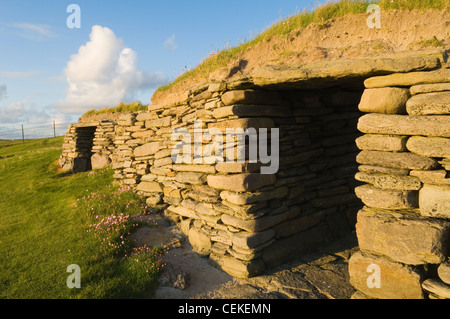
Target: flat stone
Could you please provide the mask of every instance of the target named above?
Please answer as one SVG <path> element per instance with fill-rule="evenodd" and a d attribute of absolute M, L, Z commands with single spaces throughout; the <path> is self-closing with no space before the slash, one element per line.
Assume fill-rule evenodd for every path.
<path fill-rule="evenodd" d="M 431 278 L 433 279 L 428 279 L 423 282 L 422 285 L 423 289 L 441 298 L 446 299 L 450 299 L 450 286 L 438 279 L 435 279 Z"/>
<path fill-rule="evenodd" d="M 408 175 L 410 171 L 409 169 L 388 168 L 386 167 L 367 165 L 362 165 L 358 166 L 359 171 L 369 173 L 381 174 L 398 175 Z"/>
<path fill-rule="evenodd" d="M 450 114 L 450 92 L 435 92 L 433 93 L 429 93 L 416 95 L 407 101 L 406 107 L 408 114 L 413 116 L 426 115 L 446 114 Z"/>
<path fill-rule="evenodd" d="M 407 145 L 408 150 L 419 155 L 426 157 L 450 157 L 450 138 L 431 137 L 413 136 L 408 140 Z"/>
<path fill-rule="evenodd" d="M 402 209 L 417 208 L 419 204 L 418 203 L 418 191 L 395 190 L 383 189 L 372 186 L 366 184 L 355 188 L 355 193 L 357 197 L 361 199 L 364 204 L 370 207 L 376 208 L 389 209 Z"/>
<path fill-rule="evenodd" d="M 362 151 L 357 155 L 356 159 L 357 163 L 366 165 L 370 165 L 394 168 L 405 169 L 428 170 L 437 167 L 438 163 L 436 160 L 411 153 L 407 152 L 399 153 L 390 152 L 372 151 Z"/>
<path fill-rule="evenodd" d="M 218 119 L 227 117 L 231 116 L 246 117 L 286 117 L 291 116 L 291 109 L 287 107 L 266 105 L 232 105 L 214 109 L 213 116 Z"/>
<path fill-rule="evenodd" d="M 446 91 L 450 91 L 450 83 L 436 83 L 432 84 L 415 85 L 410 88 L 410 93 L 413 95 L 426 93 L 439 92 Z"/>
<path fill-rule="evenodd" d="M 379 188 L 394 190 L 418 190 L 423 186 L 419 178 L 410 176 L 395 175 L 381 174 L 372 174 L 361 172 L 357 172 L 354 179 L 371 184 Z"/>
<path fill-rule="evenodd" d="M 425 184 L 422 188 L 419 193 L 419 204 L 420 210 L 422 215 L 432 217 L 441 218 L 445 218 L 450 219 L 450 186 L 431 185 Z"/>
<path fill-rule="evenodd" d="M 287 196 L 289 189 L 288 187 L 280 187 L 272 191 L 268 191 L 255 193 L 241 193 L 226 191 L 222 191 L 219 196 L 224 200 L 237 205 L 245 205 L 259 202 L 268 201 L 274 199 L 281 199 Z"/>
<path fill-rule="evenodd" d="M 450 69 L 443 69 L 439 70 L 426 72 L 419 72 L 399 73 L 382 76 L 373 77 L 365 80 L 364 84 L 366 88 L 392 87 L 393 86 L 411 86 L 421 84 L 425 84 L 446 82 L 450 82 Z"/>
<path fill-rule="evenodd" d="M 99 153 L 95 153 L 97 154 L 92 155 L 91 160 L 91 166 L 93 170 L 98 169 L 100 169 L 108 166 L 111 164 L 111 160 L 109 156 L 107 155 L 103 155 Z"/>
<path fill-rule="evenodd" d="M 232 236 L 232 241 L 233 245 L 241 247 L 247 249 L 251 249 L 261 245 L 271 240 L 275 236 L 275 232 L 273 229 L 269 229 L 261 232 L 254 233 L 250 233 L 244 232 L 234 233 Z"/>
<path fill-rule="evenodd" d="M 136 157 L 140 157 L 145 156 L 152 155 L 158 152 L 161 146 L 160 142 L 151 142 L 135 148 L 134 153 L 134 154 Z"/>
<path fill-rule="evenodd" d="M 213 165 L 194 165 L 184 164 L 182 165 L 173 165 L 172 168 L 174 171 L 187 172 L 198 172 L 203 173 L 214 174 L 216 171 Z"/>
<path fill-rule="evenodd" d="M 139 184 L 136 189 L 136 190 L 145 192 L 154 193 L 163 193 L 163 187 L 160 183 L 156 182 L 145 181 L 140 183 Z"/>
<path fill-rule="evenodd" d="M 450 262 L 448 261 L 439 265 L 437 272 L 438 271 L 439 278 L 445 283 L 450 285 Z"/>
<path fill-rule="evenodd" d="M 358 107 L 361 112 L 372 113 L 395 114 L 406 114 L 406 103 L 409 98 L 409 89 L 385 87 L 383 88 L 366 89 L 363 94 L 360 102 Z"/>
<path fill-rule="evenodd" d="M 175 180 L 180 183 L 195 184 L 202 184 L 207 181 L 206 180 L 206 174 L 197 172 L 178 172 L 175 177 Z"/>
<path fill-rule="evenodd" d="M 203 232 L 203 230 L 197 227 L 191 227 L 188 232 L 188 235 L 189 241 L 192 246 L 194 251 L 200 255 L 205 256 L 209 255 L 212 246 L 210 238 L 207 234 Z"/>
<path fill-rule="evenodd" d="M 194 219 L 198 219 L 199 218 L 195 211 L 192 209 L 186 207 L 180 206 L 176 206 L 170 205 L 166 210 L 181 216 Z"/>
<path fill-rule="evenodd" d="M 376 113 L 363 115 L 358 122 L 358 130 L 364 133 L 402 135 L 418 135 L 440 137 L 450 137 L 450 121 L 448 120 L 448 116 L 442 115 L 417 116 L 395 115 L 377 114 Z"/>
<path fill-rule="evenodd" d="M 356 231 L 361 251 L 373 252 L 373 253 L 386 256 L 395 261 L 410 265 L 433 264 L 438 264 L 446 260 L 449 250 L 448 236 L 450 235 L 450 223 L 443 220 L 433 219 L 426 219 L 412 211 L 407 211 L 403 213 L 386 210 L 379 210 L 365 207 L 358 212 L 357 218 Z"/>
<path fill-rule="evenodd" d="M 265 266 L 262 260 L 260 259 L 249 261 L 242 261 L 232 257 L 228 256 L 214 254 L 210 254 L 210 260 L 217 264 L 221 269 L 229 274 L 234 277 L 241 278 L 246 278 L 255 276 L 261 274 L 265 270 Z"/>
<path fill-rule="evenodd" d="M 376 256 L 365 252 L 358 251 L 351 256 L 348 267 L 350 276 L 350 283 L 359 291 L 372 298 L 381 299 L 423 299 L 424 297 L 421 285 L 424 275 L 414 268 L 388 259 L 380 256 Z M 379 287 L 375 286 L 371 276 L 376 280 L 375 270 L 371 268 L 379 270 Z"/>
<path fill-rule="evenodd" d="M 246 220 L 232 216 L 224 213 L 221 217 L 222 222 L 227 225 L 253 233 L 260 232 L 272 227 L 285 221 L 295 218 L 299 214 L 299 210 L 294 208 L 286 212 L 276 215 L 270 215 L 264 216 L 254 219 L 248 219 Z"/>
<path fill-rule="evenodd" d="M 246 174 L 221 175 L 208 175 L 207 180 L 209 186 L 218 189 L 240 192 L 254 191 L 259 189 L 265 186 L 273 185 L 276 181 L 275 175 L 271 174 L 244 173 Z"/>
<path fill-rule="evenodd" d="M 429 171 L 427 170 L 425 171 L 414 170 L 410 172 L 411 177 L 412 176 L 416 176 L 420 179 L 422 183 L 440 185 L 450 185 L 450 177 L 447 176 L 448 174 L 446 170 L 437 170 Z"/>
<path fill-rule="evenodd" d="M 170 126 L 171 122 L 171 117 L 169 116 L 166 117 L 152 120 L 149 120 L 145 121 L 145 127 L 153 129 L 154 128 L 166 127 Z"/>
<path fill-rule="evenodd" d="M 355 140 L 357 147 L 361 150 L 385 151 L 398 152 L 407 151 L 406 144 L 408 137 L 406 136 L 391 135 L 371 134 L 366 134 L 360 137 Z"/>
<path fill-rule="evenodd" d="M 278 105 L 281 103 L 281 99 L 277 93 L 273 92 L 257 90 L 233 90 L 224 93 L 221 98 L 223 103 L 226 105 L 241 104 L 263 104 L 261 105 L 267 104 Z"/>
<path fill-rule="evenodd" d="M 238 119 L 228 120 L 217 122 L 209 123 L 208 126 L 209 129 L 216 128 L 220 130 L 225 134 L 227 129 L 241 129 L 246 130 L 250 128 L 255 128 L 253 129 L 258 130 L 261 128 L 266 128 L 270 129 L 275 127 L 273 120 L 269 118 L 244 118 L 242 119 Z"/>
<path fill-rule="evenodd" d="M 277 232 L 277 237 L 288 237 L 301 232 L 318 225 L 322 221 L 324 220 L 325 216 L 325 211 L 320 211 L 316 213 L 303 216 L 299 216 L 295 218 L 274 226 L 274 230 Z"/>
<path fill-rule="evenodd" d="M 247 163 L 233 162 L 221 162 L 216 164 L 215 168 L 218 172 L 225 173 L 251 173 L 259 171 L 261 167 L 261 163 L 251 163 L 245 162 Z"/>

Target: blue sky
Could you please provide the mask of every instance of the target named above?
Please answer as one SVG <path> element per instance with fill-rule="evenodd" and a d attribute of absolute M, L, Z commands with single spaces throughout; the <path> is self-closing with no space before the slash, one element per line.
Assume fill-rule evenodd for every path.
<path fill-rule="evenodd" d="M 46 136 L 48 124 L 56 121 L 59 134 L 64 134 L 68 123 L 76 121 L 86 110 L 117 105 L 120 101 L 129 102 L 139 100 L 144 104 L 149 104 L 152 93 L 159 86 L 173 80 L 185 68 L 194 67 L 212 52 L 251 38 L 280 19 L 316 5 L 318 1 L 306 0 L 238 0 L 216 1 L 212 0 L 170 1 L 64 0 L 0 0 L 0 138 L 21 138 L 20 128 L 23 123 L 28 137 Z M 75 11 L 66 12 L 69 4 L 77 4 L 80 10 L 80 28 L 68 28 L 67 20 Z"/>

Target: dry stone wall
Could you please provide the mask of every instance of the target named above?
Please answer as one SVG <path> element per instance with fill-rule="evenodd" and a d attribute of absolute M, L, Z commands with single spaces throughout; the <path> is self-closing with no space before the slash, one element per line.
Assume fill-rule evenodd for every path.
<path fill-rule="evenodd" d="M 253 276 L 288 260 L 297 254 L 309 251 L 351 232 L 360 202 L 354 194 L 354 175 L 357 169 L 355 158 L 357 149 L 353 142 L 357 136 L 356 123 L 359 116 L 357 105 L 361 92 L 357 90 L 335 89 L 299 91 L 271 91 L 253 88 L 227 90 L 226 83 L 209 83 L 192 90 L 185 104 L 168 107 L 153 107 L 147 112 L 123 115 L 117 122 L 114 159 L 115 177 L 147 198 L 147 204 L 163 206 L 165 216 L 178 224 L 188 237 L 193 247 L 199 254 L 207 256 L 225 271 L 237 277 Z M 277 163 L 273 173 L 263 175 L 261 158 L 251 161 L 249 143 L 239 152 L 239 144 L 226 140 L 226 129 L 241 129 L 253 129 L 276 129 L 279 144 L 273 158 Z M 188 132 L 192 148 L 196 137 L 200 132 L 200 147 L 204 152 L 212 143 L 206 134 L 214 129 L 223 133 L 219 149 L 223 154 L 213 158 L 194 158 L 195 152 L 184 156 L 181 163 L 175 163 L 171 153 L 181 142 L 172 135 L 178 129 Z M 246 154 L 245 161 L 230 160 L 228 149 Z M 257 134 L 259 142 L 263 139 Z"/>
<path fill-rule="evenodd" d="M 298 255 L 319 247 L 355 230 L 360 248 L 349 260 L 350 278 L 360 297 L 379 298 L 448 298 L 450 281 L 450 177 L 450 122 L 449 115 L 450 70 L 446 52 L 432 52 L 319 63 L 297 67 L 265 66 L 250 76 L 227 82 L 208 82 L 186 91 L 167 96 L 164 103 L 153 105 L 145 112 L 123 114 L 116 122 L 76 123 L 69 127 L 60 160 L 61 166 L 75 171 L 112 164 L 115 179 L 145 197 L 148 204 L 162 208 L 166 218 L 176 223 L 185 234 L 196 252 L 207 257 L 220 268 L 237 278 L 254 276 L 285 262 Z M 239 140 L 227 139 L 227 130 L 233 130 L 235 138 L 244 137 L 250 142 L 241 147 Z M 238 155 L 245 155 L 243 162 L 235 160 Z"/>
<path fill-rule="evenodd" d="M 448 276 L 450 249 L 450 184 L 449 169 L 450 147 L 450 70 L 398 74 L 369 78 L 365 82 L 365 89 L 359 105 L 360 110 L 367 113 L 360 118 L 357 128 L 364 134 L 355 141 L 360 151 L 356 159 L 360 166 L 355 178 L 366 184 L 356 187 L 355 192 L 365 205 L 358 213 L 356 228 L 360 251 L 351 257 L 349 266 L 352 284 L 360 291 L 372 298 L 448 298 L 450 294 L 450 283 Z"/>

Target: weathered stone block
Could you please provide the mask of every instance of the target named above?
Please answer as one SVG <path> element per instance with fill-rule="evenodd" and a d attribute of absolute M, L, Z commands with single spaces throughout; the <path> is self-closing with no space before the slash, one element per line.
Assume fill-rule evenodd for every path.
<path fill-rule="evenodd" d="M 271 240 L 275 236 L 275 232 L 272 228 L 264 231 L 256 233 L 250 233 L 244 232 L 234 233 L 232 236 L 232 241 L 233 245 L 248 249 L 251 249 L 256 247 Z"/>
<path fill-rule="evenodd" d="M 111 160 L 109 156 L 107 155 L 103 155 L 99 153 L 95 153 L 97 154 L 92 155 L 91 160 L 91 165 L 92 169 L 100 169 L 108 166 L 111 164 Z"/>
<path fill-rule="evenodd" d="M 407 101 L 406 106 L 407 111 L 409 115 L 416 116 L 423 115 L 446 114 L 450 114 L 450 92 L 437 92 L 433 93 L 429 93 L 416 95 Z"/>
<path fill-rule="evenodd" d="M 450 262 L 448 261 L 439 265 L 437 272 L 438 271 L 439 278 L 445 283 L 450 285 Z"/>
<path fill-rule="evenodd" d="M 420 210 L 422 215 L 427 216 L 441 218 L 445 218 L 450 219 L 450 186 L 430 185 L 425 184 L 422 188 L 419 193 L 419 204 Z"/>
<path fill-rule="evenodd" d="M 430 293 L 434 298 L 445 299 L 450 299 L 450 286 L 446 284 L 440 280 L 435 278 L 432 278 L 425 280 L 422 284 L 423 289 Z"/>
<path fill-rule="evenodd" d="M 409 97 L 409 89 L 389 87 L 382 88 L 366 89 L 362 95 L 361 100 L 358 107 L 360 111 L 370 113 L 398 114 L 406 114 L 406 103 Z"/>
<path fill-rule="evenodd" d="M 431 158 L 424 157 L 419 155 L 407 152 L 393 153 L 395 152 L 369 151 L 362 151 L 357 155 L 356 160 L 359 164 L 379 166 L 393 168 L 423 170 L 428 170 L 437 167 L 438 163 L 437 161 Z"/>
<path fill-rule="evenodd" d="M 397 175 L 379 174 L 371 174 L 362 172 L 358 172 L 355 176 L 356 180 L 368 183 L 380 188 L 394 190 L 419 190 L 422 185 L 420 179 L 416 177 L 408 176 Z"/>
<path fill-rule="evenodd" d="M 286 197 L 289 191 L 288 187 L 281 187 L 272 191 L 268 191 L 255 193 L 241 193 L 226 191 L 222 191 L 219 196 L 224 200 L 237 205 L 245 205 L 259 202 L 268 201 L 274 199 L 280 199 Z"/>
<path fill-rule="evenodd" d="M 431 219 L 426 219 L 411 211 L 404 213 L 373 209 L 366 207 L 358 212 L 356 229 L 360 250 L 366 251 L 387 256 L 393 260 L 403 263 L 413 265 L 428 264 L 426 263 L 438 264 L 446 260 L 449 250 L 450 223 L 443 220 Z"/>
<path fill-rule="evenodd" d="M 418 191 L 395 190 L 383 189 L 371 186 L 372 185 L 363 185 L 355 188 L 355 192 L 357 197 L 361 199 L 364 204 L 370 207 L 376 208 L 389 209 L 399 209 L 418 208 Z"/>
<path fill-rule="evenodd" d="M 216 118 L 223 118 L 231 116 L 246 117 L 287 117 L 291 115 L 291 109 L 287 107 L 276 106 L 260 105 L 232 105 L 218 108 L 213 111 L 213 116 Z"/>
<path fill-rule="evenodd" d="M 135 148 L 134 153 L 134 154 L 136 157 L 140 157 L 145 156 L 152 155 L 158 152 L 161 146 L 160 142 L 151 142 Z"/>
<path fill-rule="evenodd" d="M 360 150 L 383 151 L 400 152 L 407 151 L 406 144 L 408 137 L 406 136 L 389 135 L 373 134 L 365 134 L 355 140 L 357 146 Z"/>
<path fill-rule="evenodd" d="M 206 181 L 206 177 L 207 175 L 203 173 L 193 172 L 178 172 L 175 177 L 175 180 L 180 183 L 195 184 L 202 184 Z"/>
<path fill-rule="evenodd" d="M 214 262 L 224 271 L 232 276 L 239 278 L 246 278 L 255 276 L 261 274 L 265 270 L 265 266 L 262 260 L 258 259 L 250 261 L 242 261 L 230 256 L 219 255 L 215 254 L 210 254 L 210 259 Z"/>
<path fill-rule="evenodd" d="M 150 182 L 145 181 L 140 183 L 139 184 L 136 189 L 139 191 L 141 191 L 151 193 L 163 193 L 163 187 L 160 183 L 156 182 Z"/>
<path fill-rule="evenodd" d="M 277 181 L 275 175 L 271 174 L 245 173 L 247 174 L 220 175 L 209 175 L 207 178 L 208 185 L 214 188 L 219 189 L 232 191 L 239 192 L 254 191 L 259 189 L 265 186 L 272 185 Z"/>
<path fill-rule="evenodd" d="M 376 113 L 363 115 L 358 122 L 358 130 L 364 133 L 381 134 L 406 135 L 418 135 L 440 137 L 450 137 L 450 121 L 448 120 L 448 116 L 442 115 L 417 116 L 395 115 L 377 114 Z"/>
<path fill-rule="evenodd" d="M 273 120 L 269 118 L 244 118 L 242 119 L 236 119 L 210 123 L 208 124 L 208 128 L 216 128 L 220 130 L 225 134 L 227 129 L 241 129 L 245 130 L 251 128 L 255 128 L 253 129 L 258 130 L 261 128 L 266 128 L 270 129 L 275 127 Z"/>
<path fill-rule="evenodd" d="M 259 171 L 261 168 L 261 163 L 250 163 L 230 162 L 221 162 L 216 164 L 215 168 L 218 172 L 225 173 L 250 173 Z"/>
<path fill-rule="evenodd" d="M 198 254 L 202 256 L 206 256 L 209 255 L 212 246 L 210 238 L 201 228 L 195 227 L 191 227 L 188 232 L 189 243 L 191 244 L 194 251 Z"/>
<path fill-rule="evenodd" d="M 425 93 L 439 92 L 446 91 L 450 91 L 450 83 L 436 83 L 432 84 L 415 85 L 410 88 L 410 93 L 413 95 Z"/>
<path fill-rule="evenodd" d="M 397 73 L 384 76 L 378 76 L 366 79 L 364 83 L 366 88 L 388 87 L 397 86 L 409 86 L 421 84 L 425 84 L 447 82 L 450 80 L 450 69 L 435 70 L 437 71 L 421 72 Z"/>
<path fill-rule="evenodd" d="M 359 251 L 352 255 L 349 261 L 349 265 L 350 283 L 359 291 L 372 298 L 383 299 L 423 299 L 424 297 L 421 285 L 424 276 L 421 272 L 411 267 L 388 259 L 380 256 L 376 256 Z"/>
<path fill-rule="evenodd" d="M 422 183 L 438 185 L 450 185 L 450 178 L 446 176 L 448 175 L 446 170 L 440 170 L 424 171 L 414 170 L 410 172 L 411 177 L 412 176 L 416 176 L 420 179 Z"/>
<path fill-rule="evenodd" d="M 281 104 L 281 99 L 277 93 L 275 92 L 251 90 L 235 90 L 229 91 L 224 93 L 221 98 L 223 103 L 226 105 L 241 104 L 268 104 L 277 105 Z"/>
<path fill-rule="evenodd" d="M 450 138 L 431 137 L 413 136 L 408 140 L 407 145 L 408 150 L 419 155 L 426 157 L 450 157 Z"/>
<path fill-rule="evenodd" d="M 245 220 L 227 214 L 223 214 L 221 218 L 222 222 L 227 225 L 247 231 L 252 233 L 264 231 L 265 230 L 283 222 L 295 218 L 299 213 L 299 209 L 294 208 L 284 213 L 276 215 L 269 215 L 253 219 L 249 219 Z"/>

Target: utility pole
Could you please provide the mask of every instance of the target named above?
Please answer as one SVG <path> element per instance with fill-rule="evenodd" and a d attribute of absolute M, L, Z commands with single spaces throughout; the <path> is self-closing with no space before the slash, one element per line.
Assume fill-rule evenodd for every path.
<path fill-rule="evenodd" d="M 23 123 L 22 125 L 22 138 L 24 144 L 24 132 Z"/>
<path fill-rule="evenodd" d="M 54 137 L 56 137 L 55 123 L 55 120 L 53 120 L 53 129 Z"/>

